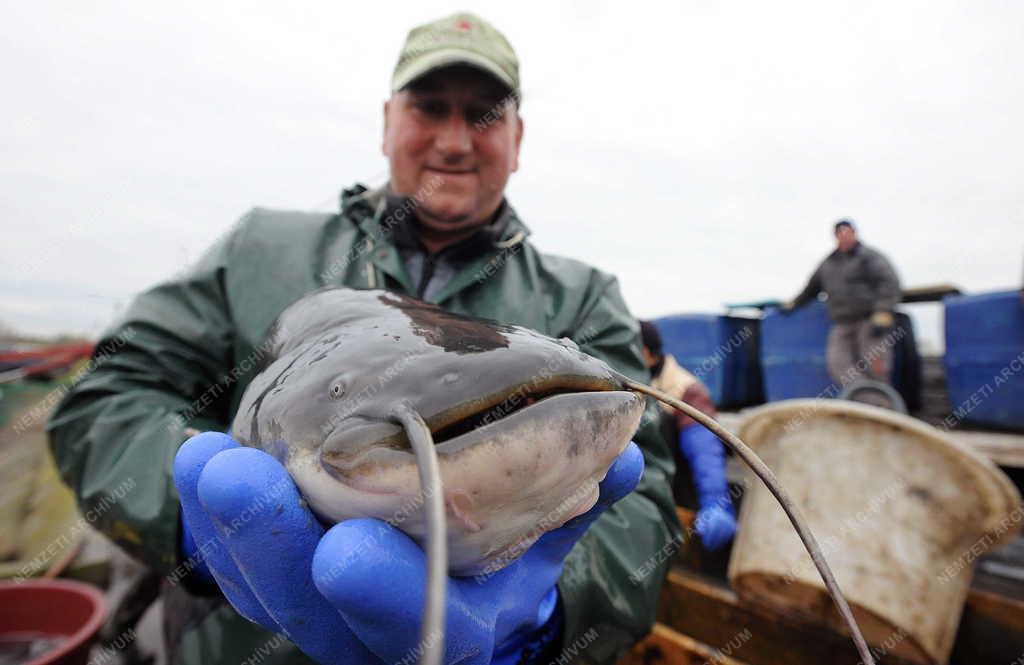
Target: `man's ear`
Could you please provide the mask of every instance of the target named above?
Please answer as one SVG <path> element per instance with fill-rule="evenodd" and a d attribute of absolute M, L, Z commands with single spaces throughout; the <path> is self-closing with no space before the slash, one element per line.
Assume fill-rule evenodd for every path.
<path fill-rule="evenodd" d="M 524 123 L 522 118 L 517 112 L 516 116 L 515 141 L 515 148 L 513 162 L 511 170 L 513 172 L 517 172 L 519 165 L 519 155 L 521 143 L 524 131 Z"/>
<path fill-rule="evenodd" d="M 389 153 L 390 149 L 389 142 L 389 112 L 391 101 L 390 99 L 384 101 L 383 110 L 383 119 L 382 152 L 386 157 Z"/>

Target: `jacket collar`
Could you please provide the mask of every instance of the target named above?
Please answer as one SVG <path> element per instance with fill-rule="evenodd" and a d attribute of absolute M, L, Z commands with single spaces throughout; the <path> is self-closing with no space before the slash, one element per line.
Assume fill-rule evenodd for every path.
<path fill-rule="evenodd" d="M 848 252 L 844 252 L 837 248 L 829 255 L 832 257 L 836 257 L 845 255 L 848 256 L 852 256 L 856 255 L 861 252 L 863 245 L 859 240 Z"/>
<path fill-rule="evenodd" d="M 387 184 L 375 189 L 369 189 L 360 183 L 341 193 L 341 214 L 357 223 L 362 229 L 375 238 L 401 247 L 418 246 L 419 240 L 416 233 L 415 202 L 408 197 L 396 196 L 389 193 Z M 454 250 L 460 253 L 486 253 L 490 250 L 502 250 L 521 242 L 532 233 L 505 198 L 503 200 L 494 220 L 469 237 L 442 251 Z"/>
<path fill-rule="evenodd" d="M 411 280 L 406 271 L 399 251 L 396 229 L 415 222 L 412 213 L 414 207 L 409 199 L 398 198 L 389 202 L 385 186 L 371 191 L 361 184 L 341 193 L 341 217 L 355 224 L 365 233 L 364 244 L 370 272 L 375 268 L 396 280 L 408 294 L 414 293 Z M 494 221 L 472 236 L 442 251 L 465 251 L 459 262 L 463 264 L 459 271 L 435 297 L 435 302 L 439 303 L 480 281 L 479 277 L 496 256 L 504 252 L 515 254 L 521 251 L 530 232 L 527 226 L 520 220 L 511 206 L 504 200 Z"/>

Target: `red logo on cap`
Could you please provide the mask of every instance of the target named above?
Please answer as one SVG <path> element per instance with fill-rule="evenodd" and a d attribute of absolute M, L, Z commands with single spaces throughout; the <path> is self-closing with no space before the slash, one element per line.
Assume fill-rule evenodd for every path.
<path fill-rule="evenodd" d="M 456 28 L 461 31 L 467 32 L 472 29 L 472 24 L 468 21 L 463 19 L 456 22 Z"/>

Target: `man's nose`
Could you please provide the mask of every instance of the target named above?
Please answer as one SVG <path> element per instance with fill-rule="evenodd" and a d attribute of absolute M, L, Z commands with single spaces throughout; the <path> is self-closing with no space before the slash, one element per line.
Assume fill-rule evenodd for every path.
<path fill-rule="evenodd" d="M 456 111 L 449 114 L 438 130 L 435 141 L 436 149 L 446 157 L 454 157 L 470 153 L 472 149 L 472 135 L 473 129 L 466 120 L 463 113 Z"/>

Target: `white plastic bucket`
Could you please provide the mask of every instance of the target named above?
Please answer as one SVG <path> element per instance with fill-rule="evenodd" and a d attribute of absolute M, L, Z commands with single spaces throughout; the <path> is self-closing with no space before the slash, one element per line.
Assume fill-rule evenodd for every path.
<path fill-rule="evenodd" d="M 777 402 L 746 413 L 738 434 L 764 458 L 805 515 L 857 617 L 868 642 L 885 652 L 930 665 L 947 663 L 978 555 L 1016 536 L 1023 517 L 1020 494 L 1007 476 L 986 458 L 919 420 L 879 408 L 845 401 L 804 399 Z M 846 632 L 819 575 L 789 521 L 767 489 L 751 474 L 729 567 L 729 579 L 741 598 L 782 612 L 824 622 Z"/>

